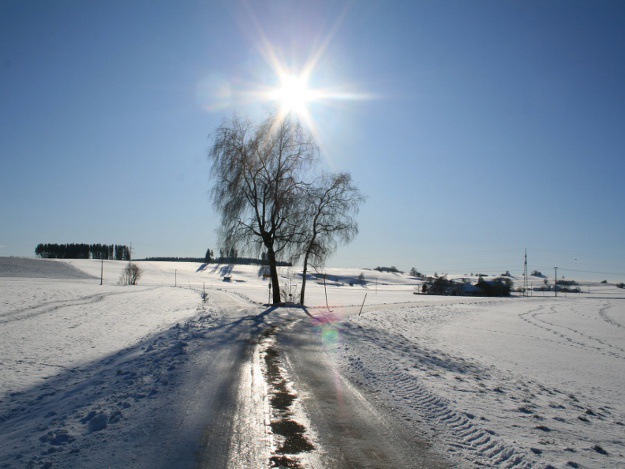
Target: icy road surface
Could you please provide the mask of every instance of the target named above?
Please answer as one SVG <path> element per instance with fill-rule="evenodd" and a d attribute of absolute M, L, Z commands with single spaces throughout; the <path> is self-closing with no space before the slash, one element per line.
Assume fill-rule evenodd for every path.
<path fill-rule="evenodd" d="M 446 467 L 427 445 L 406 429 L 402 422 L 390 417 L 387 409 L 375 407 L 343 377 L 335 362 L 327 352 L 332 340 L 324 317 L 314 318 L 306 309 L 295 307 L 269 307 L 261 311 L 250 303 L 238 311 L 250 313 L 227 325 L 246 341 L 248 346 L 242 345 L 235 359 L 228 363 L 232 370 L 241 369 L 239 376 L 223 386 L 216 403 L 223 410 L 222 419 L 213 419 L 218 424 L 209 426 L 205 435 L 206 448 L 202 452 L 201 467 L 427 467 Z M 214 297 L 222 310 L 229 308 L 231 312 L 237 308 L 234 303 L 243 301 L 231 294 L 216 292 Z"/>

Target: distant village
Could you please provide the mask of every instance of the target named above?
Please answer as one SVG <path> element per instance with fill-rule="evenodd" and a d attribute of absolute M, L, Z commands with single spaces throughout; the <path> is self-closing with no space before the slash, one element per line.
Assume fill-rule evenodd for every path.
<path fill-rule="evenodd" d="M 487 280 L 483 277 L 489 277 L 485 274 L 475 274 L 465 277 L 450 279 L 445 275 L 425 276 L 413 268 L 408 275 L 412 277 L 423 280 L 423 284 L 417 289 L 416 294 L 455 296 L 499 297 L 510 296 L 512 292 L 527 293 L 523 287 L 514 287 L 513 276 L 508 271 L 495 278 Z M 540 272 L 535 270 L 528 276 L 543 280 L 542 285 L 529 287 L 533 292 L 555 291 L 565 293 L 580 293 L 581 289 L 576 281 L 572 280 L 558 279 L 556 285 L 550 285 L 547 277 Z M 378 267 L 373 269 L 382 272 L 403 273 L 394 267 Z M 477 275 L 477 282 L 473 281 Z"/>
<path fill-rule="evenodd" d="M 484 279 L 485 275 L 478 275 L 478 279 L 476 283 L 472 283 L 470 278 L 466 278 L 449 279 L 445 276 L 428 277 L 422 285 L 420 293 L 424 294 L 458 296 L 470 296 L 499 297 L 510 296 L 511 292 L 523 293 L 536 292 L 555 291 L 565 293 L 580 293 L 581 289 L 575 280 L 558 279 L 556 285 L 550 285 L 548 278 L 538 271 L 533 271 L 529 277 L 539 278 L 543 280 L 543 284 L 539 286 L 533 286 L 525 288 L 521 287 L 514 288 L 514 283 L 512 275 L 508 271 L 493 279 L 488 280 Z"/>

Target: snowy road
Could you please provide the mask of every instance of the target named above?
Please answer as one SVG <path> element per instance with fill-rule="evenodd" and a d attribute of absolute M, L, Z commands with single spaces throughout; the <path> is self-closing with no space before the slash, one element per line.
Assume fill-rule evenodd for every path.
<path fill-rule="evenodd" d="M 220 388 L 218 401 L 222 418 L 213 420 L 205 435 L 206 446 L 201 457 L 201 467 L 263 467 L 280 465 L 290 467 L 447 467 L 426 443 L 407 430 L 404 424 L 391 416 L 388 409 L 372 403 L 344 377 L 332 358 L 332 340 L 337 329 L 323 317 L 313 318 L 307 310 L 295 307 L 268 308 L 262 311 L 250 303 L 238 312 L 249 313 L 228 326 L 237 331 L 238 337 L 227 342 L 241 344 L 232 365 L 238 364 L 242 372 Z M 221 306 L 235 310 L 236 297 L 219 292 L 215 297 Z M 251 345 L 244 351 L 243 338 Z M 228 446 L 223 435 L 231 435 Z"/>
<path fill-rule="evenodd" d="M 277 342 L 287 374 L 292 378 L 294 388 L 299 394 L 317 438 L 319 458 L 323 467 L 445 467 L 440 457 L 434 454 L 425 441 L 420 441 L 419 436 L 409 432 L 404 424 L 386 408 L 377 405 L 345 378 L 333 357 L 339 334 L 339 325 L 333 324 L 327 316 L 302 318 L 302 310 L 297 310 L 293 313 L 297 318 L 290 327 L 284 327 L 277 335 Z"/>

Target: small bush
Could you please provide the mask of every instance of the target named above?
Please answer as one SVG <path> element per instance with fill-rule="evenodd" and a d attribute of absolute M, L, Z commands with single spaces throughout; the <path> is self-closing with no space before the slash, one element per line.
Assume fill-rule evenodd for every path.
<path fill-rule="evenodd" d="M 136 285 L 142 273 L 141 269 L 135 264 L 129 262 L 122 272 L 119 281 L 119 285 Z"/>

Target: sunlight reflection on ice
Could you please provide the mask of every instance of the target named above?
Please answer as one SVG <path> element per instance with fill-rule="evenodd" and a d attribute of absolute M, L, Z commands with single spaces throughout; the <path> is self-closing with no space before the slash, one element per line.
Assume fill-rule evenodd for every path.
<path fill-rule="evenodd" d="M 343 407 L 343 396 L 342 381 L 336 365 L 336 355 L 339 351 L 340 339 L 340 330 L 335 324 L 338 320 L 338 318 L 330 313 L 320 316 L 316 318 L 320 323 L 317 328 L 321 336 L 321 338 L 324 348 L 332 360 L 333 365 L 333 379 L 338 402 L 341 408 Z"/>

